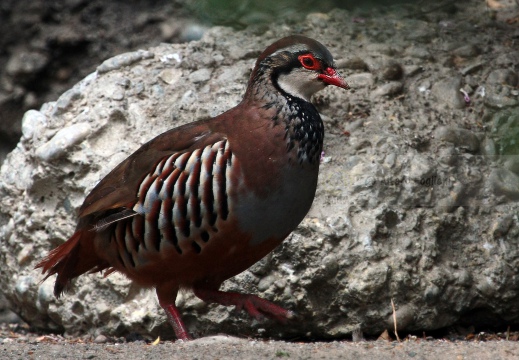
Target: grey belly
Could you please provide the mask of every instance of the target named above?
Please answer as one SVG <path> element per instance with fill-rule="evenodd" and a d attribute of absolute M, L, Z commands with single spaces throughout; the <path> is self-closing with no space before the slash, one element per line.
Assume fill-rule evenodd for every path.
<path fill-rule="evenodd" d="M 253 235 L 250 245 L 259 245 L 264 241 L 273 238 L 281 238 L 286 236 L 297 227 L 309 211 L 315 195 L 318 171 L 312 171 L 302 168 L 293 168 L 283 174 L 282 185 L 278 190 L 270 194 L 265 198 L 259 198 L 254 195 L 250 195 L 241 199 L 235 204 L 234 209 L 240 228 L 244 231 Z"/>

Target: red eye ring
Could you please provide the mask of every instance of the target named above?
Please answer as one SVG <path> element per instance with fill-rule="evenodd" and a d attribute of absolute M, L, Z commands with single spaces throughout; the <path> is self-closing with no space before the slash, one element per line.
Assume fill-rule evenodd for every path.
<path fill-rule="evenodd" d="M 321 67 L 320 62 L 311 54 L 306 54 L 304 55 L 299 55 L 298 59 L 303 67 L 310 70 L 319 70 Z"/>

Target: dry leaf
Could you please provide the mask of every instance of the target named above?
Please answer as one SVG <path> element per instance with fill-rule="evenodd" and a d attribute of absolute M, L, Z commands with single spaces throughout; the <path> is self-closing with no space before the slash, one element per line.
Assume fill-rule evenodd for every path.
<path fill-rule="evenodd" d="M 158 345 L 160 342 L 160 336 L 158 337 L 157 338 L 153 343 L 152 341 L 151 345 L 155 346 L 153 345 Z"/>

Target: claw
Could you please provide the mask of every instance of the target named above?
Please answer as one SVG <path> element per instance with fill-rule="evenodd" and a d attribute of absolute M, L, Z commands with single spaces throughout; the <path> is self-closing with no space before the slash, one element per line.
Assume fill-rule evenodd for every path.
<path fill-rule="evenodd" d="M 235 306 L 235 310 L 238 311 L 245 310 L 252 317 L 261 322 L 266 316 L 273 318 L 282 323 L 286 323 L 289 319 L 293 319 L 296 315 L 293 311 L 286 310 L 279 306 L 257 296 L 248 294 L 243 294 L 231 292 L 224 292 L 216 290 L 211 290 L 196 288 L 194 290 L 194 294 L 205 302 L 216 303 L 226 306 Z"/>

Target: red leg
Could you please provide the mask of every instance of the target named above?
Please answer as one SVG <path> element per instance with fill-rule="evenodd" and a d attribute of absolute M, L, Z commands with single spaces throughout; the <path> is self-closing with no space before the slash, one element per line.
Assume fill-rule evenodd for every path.
<path fill-rule="evenodd" d="M 178 291 L 178 286 L 174 283 L 162 283 L 161 285 L 156 287 L 156 292 L 158 297 L 159 303 L 166 313 L 167 318 L 173 329 L 177 338 L 181 340 L 187 341 L 192 339 L 188 332 L 186 327 L 176 306 L 175 307 L 175 302 Z"/>
<path fill-rule="evenodd" d="M 271 317 L 279 321 L 284 323 L 289 319 L 295 318 L 295 313 L 284 309 L 279 306 L 257 296 L 248 294 L 243 294 L 232 292 L 224 292 L 216 290 L 211 290 L 200 288 L 193 288 L 194 294 L 205 302 L 216 303 L 226 306 L 235 306 L 238 311 L 245 309 L 249 314 L 251 316 L 258 320 L 262 319 L 264 315 Z"/>
<path fill-rule="evenodd" d="M 167 317 L 169 322 L 172 326 L 176 336 L 178 339 L 186 341 L 192 339 L 187 330 L 178 310 L 174 304 L 163 306 L 163 307 L 166 312 Z"/>

